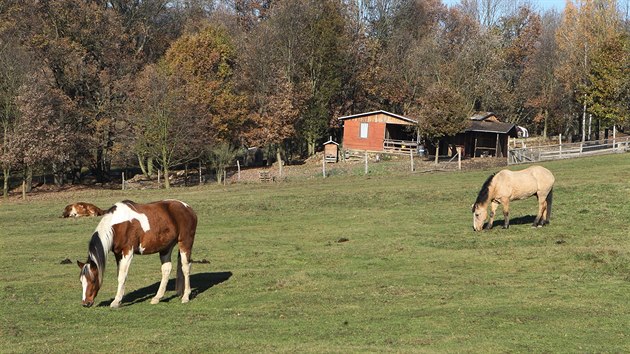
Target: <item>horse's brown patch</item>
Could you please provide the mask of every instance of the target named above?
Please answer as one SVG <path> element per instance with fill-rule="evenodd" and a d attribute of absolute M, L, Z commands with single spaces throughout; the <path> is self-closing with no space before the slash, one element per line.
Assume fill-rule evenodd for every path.
<path fill-rule="evenodd" d="M 61 217 L 67 218 L 70 217 L 93 216 L 100 216 L 104 214 L 104 211 L 93 204 L 89 203 L 81 202 L 70 204 L 65 207 Z"/>

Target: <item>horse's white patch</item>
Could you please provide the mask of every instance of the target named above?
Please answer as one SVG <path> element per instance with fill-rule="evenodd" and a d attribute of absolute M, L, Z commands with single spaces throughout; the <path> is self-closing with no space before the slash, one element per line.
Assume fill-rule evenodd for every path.
<path fill-rule="evenodd" d="M 87 286 L 88 284 L 85 275 L 81 275 L 80 279 L 82 286 L 82 301 L 85 301 L 86 297 Z"/>
<path fill-rule="evenodd" d="M 145 232 L 149 231 L 150 227 L 148 219 L 145 214 L 139 213 L 132 209 L 126 204 L 122 203 L 116 203 L 116 209 L 112 217 L 111 221 L 111 225 L 115 225 L 121 223 L 129 221 L 129 222 L 135 219 L 139 221 L 142 228 Z"/>
<path fill-rule="evenodd" d="M 70 217 L 74 217 L 78 215 L 78 213 L 75 206 L 72 206 L 72 208 L 69 215 Z"/>
<path fill-rule="evenodd" d="M 143 244 L 139 244 L 139 245 L 138 249 L 140 254 L 143 254 L 145 249 L 142 245 Z"/>

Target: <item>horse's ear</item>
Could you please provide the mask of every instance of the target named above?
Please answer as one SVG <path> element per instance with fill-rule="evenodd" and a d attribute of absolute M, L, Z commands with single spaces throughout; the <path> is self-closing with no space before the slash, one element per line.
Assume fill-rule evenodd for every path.
<path fill-rule="evenodd" d="M 86 263 L 83 263 L 78 260 L 77 261 L 77 265 L 78 265 L 80 269 L 84 269 L 83 268 L 85 264 Z"/>

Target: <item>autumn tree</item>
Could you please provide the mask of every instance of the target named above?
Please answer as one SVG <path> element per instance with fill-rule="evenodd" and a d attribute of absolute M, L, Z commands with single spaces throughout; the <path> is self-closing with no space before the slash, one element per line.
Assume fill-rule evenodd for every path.
<path fill-rule="evenodd" d="M 470 114 L 469 106 L 465 103 L 465 98 L 454 89 L 443 84 L 437 83 L 430 87 L 422 98 L 418 109 L 415 113 L 418 118 L 418 127 L 420 134 L 433 143 L 436 148 L 436 164 L 439 154 L 439 141 L 446 136 L 453 136 L 466 128 L 467 118 Z"/>
<path fill-rule="evenodd" d="M 20 113 L 18 122 L 9 143 L 9 155 L 14 164 L 23 166 L 25 170 L 25 179 L 30 190 L 33 169 L 39 167 L 50 168 L 54 176 L 54 180 L 57 185 L 63 184 L 67 165 L 75 156 L 78 150 L 76 146 L 78 141 L 74 124 L 76 120 L 74 102 L 67 97 L 62 91 L 52 85 L 52 73 L 45 71 L 38 71 L 28 77 L 27 81 L 21 86 L 17 104 Z"/>
<path fill-rule="evenodd" d="M 134 133 L 135 150 L 140 160 L 146 157 L 150 157 L 158 163 L 163 173 L 166 188 L 170 188 L 170 171 L 172 167 L 199 157 L 201 153 L 200 138 L 209 134 L 200 123 L 196 113 L 199 109 L 186 100 L 186 91 L 176 77 L 169 76 L 164 68 L 157 65 L 148 65 L 139 76 L 127 106 L 127 112 L 129 121 Z"/>
<path fill-rule="evenodd" d="M 246 117 L 245 98 L 236 91 L 234 73 L 237 62 L 236 52 L 231 40 L 225 28 L 210 25 L 204 28 L 201 32 L 188 34 L 181 37 L 170 47 L 164 58 L 164 66 L 168 75 L 178 80 L 184 93 L 183 99 L 196 106 L 208 126 L 211 130 L 210 134 L 223 141 L 234 142 L 238 141 Z"/>

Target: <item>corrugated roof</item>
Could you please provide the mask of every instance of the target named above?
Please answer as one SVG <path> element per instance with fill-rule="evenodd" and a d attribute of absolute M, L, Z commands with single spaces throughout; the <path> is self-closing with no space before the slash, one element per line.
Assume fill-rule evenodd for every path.
<path fill-rule="evenodd" d="M 383 114 L 403 120 L 412 123 L 417 124 L 418 122 L 419 121 L 413 119 L 392 113 L 387 111 L 381 110 L 377 111 L 375 111 L 356 114 L 347 116 L 339 117 L 338 120 L 344 120 L 357 118 L 366 116 L 371 115 L 379 114 Z"/>
<path fill-rule="evenodd" d="M 499 133 L 508 134 L 516 136 L 516 127 L 514 124 L 501 122 L 484 121 L 472 120 L 469 126 L 465 131 L 468 132 L 482 132 Z"/>
<path fill-rule="evenodd" d="M 478 112 L 469 118 L 471 120 L 478 121 L 482 121 L 496 114 L 492 112 Z"/>

